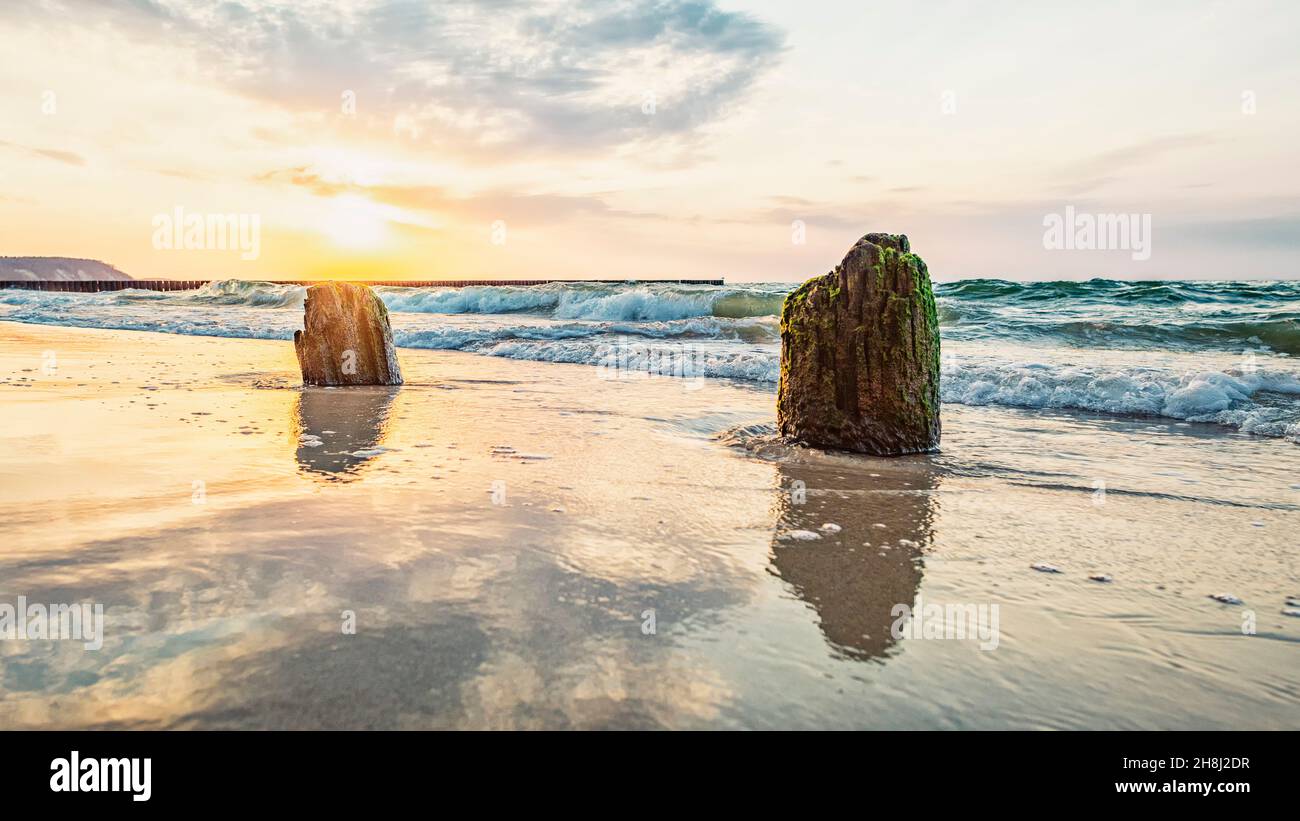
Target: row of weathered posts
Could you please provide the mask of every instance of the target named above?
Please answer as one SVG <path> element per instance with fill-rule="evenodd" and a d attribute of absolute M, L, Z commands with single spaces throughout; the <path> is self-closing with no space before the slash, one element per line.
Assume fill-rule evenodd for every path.
<path fill-rule="evenodd" d="M 177 291 L 194 290 L 205 286 L 215 280 L 98 280 L 76 281 L 44 281 L 0 280 L 0 289 L 11 288 L 46 291 L 89 293 L 130 289 L 157 291 Z M 724 285 L 723 279 L 622 280 L 598 280 L 538 279 L 534 280 L 480 280 L 366 281 L 362 284 L 374 286 L 429 287 L 507 286 L 532 286 L 553 283 L 583 283 L 632 284 L 643 282 L 701 285 Z M 320 281 L 271 281 L 271 284 L 308 286 Z"/>

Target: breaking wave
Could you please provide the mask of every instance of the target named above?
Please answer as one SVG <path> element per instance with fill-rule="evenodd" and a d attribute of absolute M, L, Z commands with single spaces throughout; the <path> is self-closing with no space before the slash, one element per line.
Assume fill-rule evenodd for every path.
<path fill-rule="evenodd" d="M 785 283 L 747 287 L 696 286 L 661 283 L 625 284 L 581 283 L 552 283 L 538 286 L 471 286 L 460 288 L 421 288 L 381 287 L 377 289 L 390 311 L 453 314 L 471 313 L 480 314 L 535 313 L 562 319 L 609 321 L 665 321 L 697 317 L 744 318 L 777 315 L 785 295 L 791 286 Z"/>
<path fill-rule="evenodd" d="M 1113 281 L 1012 283 L 995 279 L 936 284 L 945 355 L 941 393 L 945 403 L 1069 410 L 1219 424 L 1242 432 L 1300 440 L 1300 371 L 1290 369 L 1290 357 L 1300 355 L 1300 282 L 1123 282 Z M 778 313 L 791 282 L 720 286 L 646 283 L 554 283 L 537 286 L 473 286 L 458 288 L 381 286 L 376 289 L 390 310 L 396 342 L 400 347 L 463 351 L 508 358 L 607 366 L 614 355 L 620 368 L 672 375 L 742 380 L 771 388 L 779 377 Z M 305 287 L 225 279 L 185 293 L 127 290 L 94 294 L 0 290 L 0 319 L 35 323 L 231 337 L 289 339 L 301 323 Z M 1167 352 L 1178 367 L 1120 367 L 1139 358 L 1125 352 Z M 1256 351 L 1265 364 L 1258 369 L 1223 367 Z M 1043 357 L 1015 362 L 1027 352 Z"/>
<path fill-rule="evenodd" d="M 1030 363 L 978 363 L 948 362 L 941 370 L 941 399 L 946 402 L 977 406 L 995 405 L 1035 409 L 1079 410 L 1123 416 L 1161 418 L 1218 424 L 1261 436 L 1284 437 L 1300 443 L 1300 373 L 1278 370 L 1184 370 L 1146 367 L 1108 368 Z"/>

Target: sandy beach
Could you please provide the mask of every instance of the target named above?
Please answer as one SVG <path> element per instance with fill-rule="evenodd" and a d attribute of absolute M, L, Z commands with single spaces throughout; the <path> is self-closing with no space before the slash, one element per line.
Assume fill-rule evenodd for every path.
<path fill-rule="evenodd" d="M 772 387 L 721 380 L 611 377 L 588 365 L 519 361 L 452 351 L 402 350 L 402 388 L 301 389 L 291 343 L 0 323 L 0 397 L 6 433 L 0 464 L 0 601 L 102 602 L 106 618 L 102 650 L 67 641 L 0 641 L 0 728 L 1296 728 L 1300 723 L 1299 619 L 1282 613 L 1300 588 L 1294 553 L 1300 510 L 1294 444 L 1186 423 L 945 404 L 941 454 L 879 460 L 790 448 L 772 441 Z M 997 643 L 892 634 L 895 605 L 998 605 Z"/>

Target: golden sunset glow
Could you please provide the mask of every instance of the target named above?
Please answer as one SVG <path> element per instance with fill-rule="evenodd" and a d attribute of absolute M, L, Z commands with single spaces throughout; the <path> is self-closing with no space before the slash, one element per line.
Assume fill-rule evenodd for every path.
<path fill-rule="evenodd" d="M 269 3 L 210 5 L 184 0 L 139 5 L 52 0 L 0 10 L 0 102 L 8 114 L 0 130 L 0 214 L 7 253 L 101 258 L 138 277 L 307 278 L 368 266 L 409 278 L 724 276 L 733 280 L 800 279 L 867 230 L 905 231 L 927 247 L 935 276 L 1183 276 L 1280 274 L 1295 250 L 1293 134 L 1300 123 L 1294 74 L 1278 58 L 1292 49 L 1295 11 L 1276 6 L 1258 8 L 1249 21 L 1222 9 L 1186 14 L 1145 5 L 1120 15 L 1062 7 L 1015 15 L 971 43 L 959 18 L 906 3 L 814 13 L 773 0 L 736 5 L 586 6 L 425 7 L 366 0 L 283 8 Z M 1150 261 L 1050 255 L 1042 247 L 1042 219 L 1068 205 L 1095 212 L 1152 213 L 1157 252 Z M 151 245 L 151 219 L 176 208 L 203 214 L 257 214 L 262 228 L 258 259 L 212 249 L 164 250 Z M 1093 61 L 1090 44 L 1105 41 L 1108 59 Z M 494 224 L 506 227 L 505 242 L 493 241 Z"/>
<path fill-rule="evenodd" d="M 386 209 L 359 195 L 344 195 L 333 200 L 330 205 L 331 216 L 322 224 L 322 230 L 339 247 L 352 250 L 371 250 L 386 248 L 390 241 L 388 215 Z"/>

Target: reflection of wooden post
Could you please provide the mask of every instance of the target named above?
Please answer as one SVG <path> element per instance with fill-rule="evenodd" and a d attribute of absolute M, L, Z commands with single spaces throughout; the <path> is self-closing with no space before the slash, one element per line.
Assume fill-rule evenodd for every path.
<path fill-rule="evenodd" d="M 294 437 L 297 444 L 296 457 L 302 471 L 319 476 L 343 478 L 354 473 L 381 452 L 394 400 L 400 390 L 380 387 L 345 391 L 308 388 L 301 390 L 298 395 Z"/>
<path fill-rule="evenodd" d="M 884 657 L 897 641 L 892 632 L 898 604 L 912 608 L 923 579 L 923 559 L 933 542 L 934 496 L 929 492 L 937 486 L 938 475 L 926 459 L 907 459 L 871 466 L 879 475 L 868 480 L 853 472 L 845 480 L 846 465 L 829 460 L 812 464 L 777 462 L 779 485 L 790 491 L 780 497 L 772 551 L 774 571 L 817 613 L 818 626 L 833 650 L 858 660 Z M 812 530 L 821 536 L 813 542 L 781 537 L 793 530 Z M 839 532 L 821 531 L 826 522 L 840 525 Z"/>
<path fill-rule="evenodd" d="M 295 332 L 294 342 L 304 384 L 328 386 L 364 385 L 401 385 L 402 381 L 386 307 L 371 289 L 363 285 L 344 283 L 327 283 L 308 287 L 304 307 L 304 330 Z"/>

